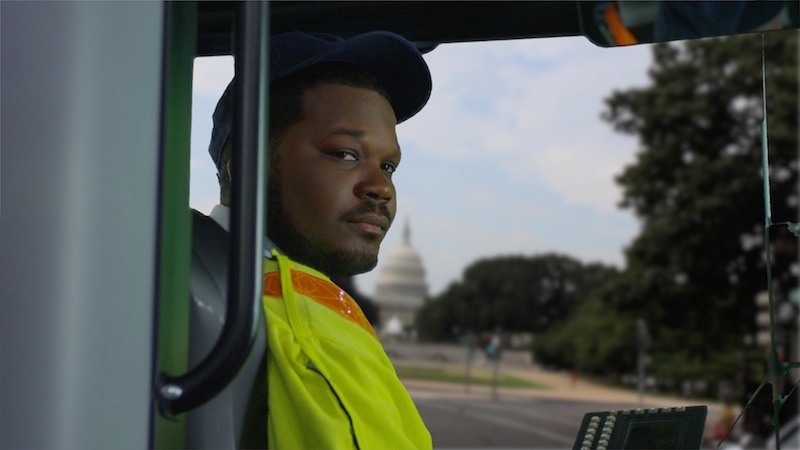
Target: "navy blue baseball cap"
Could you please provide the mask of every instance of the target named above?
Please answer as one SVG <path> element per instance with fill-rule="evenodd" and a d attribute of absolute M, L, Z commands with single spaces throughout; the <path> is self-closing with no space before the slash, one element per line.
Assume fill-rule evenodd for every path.
<path fill-rule="evenodd" d="M 270 79 L 271 83 L 318 64 L 332 62 L 340 62 L 352 64 L 374 77 L 389 96 L 391 104 L 399 123 L 411 117 L 421 110 L 431 96 L 432 84 L 429 69 L 421 54 L 414 45 L 404 38 L 391 32 L 377 31 L 362 34 L 346 39 L 331 34 L 294 32 L 270 36 Z M 235 80 L 232 80 L 221 97 L 213 114 L 213 128 L 209 152 L 218 170 L 223 146 L 230 135 L 233 125 L 233 101 Z"/>

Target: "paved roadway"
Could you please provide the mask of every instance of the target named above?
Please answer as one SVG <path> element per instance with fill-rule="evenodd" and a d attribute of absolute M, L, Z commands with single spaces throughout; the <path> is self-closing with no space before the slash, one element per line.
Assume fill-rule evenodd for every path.
<path fill-rule="evenodd" d="M 556 399 L 501 397 L 498 401 L 485 398 L 427 398 L 417 396 L 417 405 L 432 434 L 434 447 L 438 449 L 455 448 L 522 448 L 555 449 L 571 448 L 585 413 L 595 411 L 630 409 L 629 405 L 603 404 Z"/>
<path fill-rule="evenodd" d="M 548 387 L 544 389 L 499 389 L 495 396 L 490 387 L 471 386 L 468 393 L 464 385 L 404 380 L 432 435 L 434 447 L 438 449 L 507 449 L 511 448 L 556 449 L 571 449 L 585 412 L 631 409 L 642 407 L 687 406 L 701 403 L 683 399 L 645 396 L 641 403 L 638 395 L 634 392 L 608 388 L 580 380 L 573 386 L 567 374 L 520 369 L 512 374 L 531 379 Z M 709 408 L 707 427 L 719 416 L 720 405 L 706 403 Z"/>

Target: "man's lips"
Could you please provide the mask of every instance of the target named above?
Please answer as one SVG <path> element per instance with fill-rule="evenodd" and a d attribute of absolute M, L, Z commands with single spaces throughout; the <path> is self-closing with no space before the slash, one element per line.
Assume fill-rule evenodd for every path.
<path fill-rule="evenodd" d="M 342 215 L 342 221 L 364 233 L 377 236 L 383 236 L 390 226 L 392 221 L 392 215 L 387 205 L 382 203 L 370 202 L 366 202 Z"/>
<path fill-rule="evenodd" d="M 389 226 L 389 219 L 385 216 L 372 213 L 370 214 L 358 214 L 347 217 L 346 222 L 354 225 L 367 232 L 375 234 L 385 233 Z"/>

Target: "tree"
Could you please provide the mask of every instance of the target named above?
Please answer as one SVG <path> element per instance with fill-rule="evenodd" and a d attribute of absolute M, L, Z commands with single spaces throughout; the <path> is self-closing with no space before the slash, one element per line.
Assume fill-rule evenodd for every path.
<path fill-rule="evenodd" d="M 653 45 L 654 64 L 649 72 L 651 86 L 612 93 L 603 116 L 618 131 L 639 136 L 640 148 L 636 162 L 626 168 L 617 180 L 624 190 L 622 206 L 632 210 L 642 221 L 642 231 L 626 251 L 627 264 L 624 278 L 602 298 L 608 308 L 624 307 L 649 321 L 654 339 L 654 368 L 658 374 L 675 379 L 701 377 L 724 365 L 728 375 L 737 368 L 732 354 L 743 346 L 743 337 L 754 332 L 755 294 L 766 289 L 763 244 L 764 204 L 762 198 L 760 126 L 762 118 L 761 35 L 735 37 Z M 798 33 L 794 31 L 765 33 L 767 104 L 771 177 L 772 213 L 776 221 L 786 220 L 797 221 L 798 195 Z M 772 230 L 773 271 L 783 293 L 797 286 L 797 241 L 784 229 Z"/>
<path fill-rule="evenodd" d="M 494 330 L 497 326 L 508 332 L 539 332 L 566 318 L 572 309 L 595 286 L 610 277 L 617 270 L 600 264 L 584 264 L 568 256 L 553 254 L 536 256 L 512 256 L 483 259 L 471 264 L 464 272 L 462 281 L 452 284 L 440 295 L 425 302 L 417 317 L 417 327 L 420 333 L 420 338 L 430 340 L 450 340 L 454 332 Z"/>
<path fill-rule="evenodd" d="M 535 360 L 543 365 L 574 369 L 584 372 L 608 376 L 612 378 L 635 370 L 636 358 L 636 327 L 637 311 L 634 292 L 627 289 L 631 284 L 627 279 L 631 274 L 624 272 L 612 277 L 594 289 L 590 293 L 578 306 L 569 320 L 548 329 L 534 340 L 533 351 Z"/>

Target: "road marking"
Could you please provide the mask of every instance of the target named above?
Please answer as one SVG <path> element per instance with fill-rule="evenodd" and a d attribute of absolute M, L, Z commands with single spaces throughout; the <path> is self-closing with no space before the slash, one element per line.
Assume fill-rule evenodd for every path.
<path fill-rule="evenodd" d="M 573 437 L 566 437 L 562 434 L 554 433 L 520 422 L 513 420 L 500 418 L 496 416 L 444 405 L 439 403 L 431 403 L 426 405 L 427 407 L 459 413 L 487 422 L 507 427 L 516 429 L 543 437 L 550 439 L 561 444 L 572 445 L 575 441 Z"/>
<path fill-rule="evenodd" d="M 513 408 L 514 413 L 527 417 L 538 419 L 542 421 L 557 425 L 568 426 L 573 426 L 577 434 L 578 429 L 584 415 L 582 415 L 576 419 L 559 418 L 550 413 L 537 411 L 535 406 L 528 405 L 528 407 L 520 408 Z M 491 409 L 496 411 L 505 412 L 512 411 L 508 404 L 502 404 L 498 405 L 490 404 L 484 404 L 480 406 L 485 409 Z"/>

